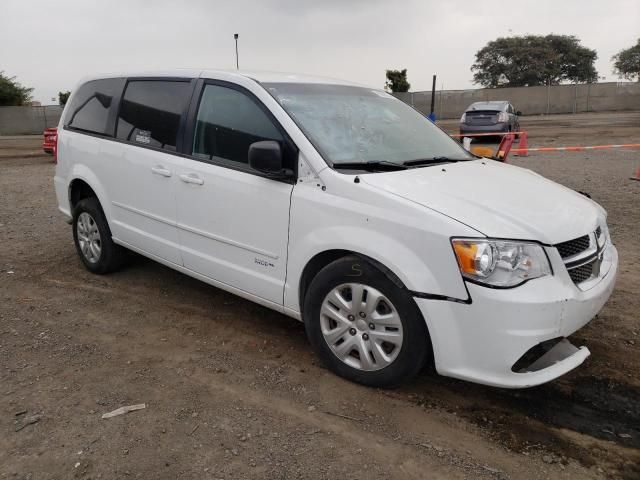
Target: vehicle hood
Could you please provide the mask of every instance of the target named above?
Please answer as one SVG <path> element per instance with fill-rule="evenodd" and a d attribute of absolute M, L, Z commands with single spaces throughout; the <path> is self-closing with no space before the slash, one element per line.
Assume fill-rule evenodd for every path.
<path fill-rule="evenodd" d="M 455 219 L 490 237 L 531 240 L 554 244 L 579 237 L 593 231 L 606 214 L 600 206 L 585 196 L 545 178 L 529 170 L 487 159 L 438 165 L 400 171 L 360 175 L 362 182 L 417 203 Z"/>

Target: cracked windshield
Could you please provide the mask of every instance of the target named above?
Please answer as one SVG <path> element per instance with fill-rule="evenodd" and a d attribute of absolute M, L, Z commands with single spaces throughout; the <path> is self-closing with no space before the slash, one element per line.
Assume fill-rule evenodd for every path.
<path fill-rule="evenodd" d="M 458 144 L 421 114 L 394 97 L 382 91 L 355 86 L 319 84 L 269 83 L 264 85 L 289 114 L 330 164 L 380 162 L 391 162 L 399 165 L 408 162 L 443 158 L 455 160 L 466 160 L 474 158 Z"/>

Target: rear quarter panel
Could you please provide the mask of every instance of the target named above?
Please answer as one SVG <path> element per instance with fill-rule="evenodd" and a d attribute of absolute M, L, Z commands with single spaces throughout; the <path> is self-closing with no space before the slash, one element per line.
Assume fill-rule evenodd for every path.
<path fill-rule="evenodd" d="M 116 175 L 117 171 L 107 172 L 114 169 L 104 168 L 100 160 L 101 143 L 106 141 L 95 136 L 83 134 L 60 128 L 58 143 L 58 160 L 54 181 L 59 208 L 65 215 L 71 216 L 69 200 L 69 187 L 74 180 L 80 179 L 86 182 L 95 192 L 107 218 L 111 219 L 111 211 L 109 198 L 105 183 L 118 180 L 115 178 L 105 178 L 105 175 Z M 101 168 L 106 171 L 100 173 Z"/>

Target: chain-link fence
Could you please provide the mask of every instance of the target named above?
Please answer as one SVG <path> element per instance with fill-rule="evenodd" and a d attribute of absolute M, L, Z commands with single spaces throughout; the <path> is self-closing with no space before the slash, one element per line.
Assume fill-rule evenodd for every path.
<path fill-rule="evenodd" d="M 608 83 L 582 84 L 509 88 L 458 90 L 440 90 L 435 92 L 435 111 L 437 119 L 446 119 L 459 118 L 470 104 L 477 101 L 500 100 L 508 100 L 524 115 L 553 114 L 608 111 L 640 110 L 640 82 L 612 82 Z M 46 106 L 0 107 L 0 135 L 41 134 L 44 128 L 56 126 L 62 113 L 62 107 L 56 105 Z M 431 92 L 419 92 L 397 93 L 396 96 L 425 114 L 430 114 Z"/>
<path fill-rule="evenodd" d="M 613 82 L 603 83 L 507 88 L 460 90 L 441 90 L 435 92 L 435 112 L 438 119 L 459 118 L 470 104 L 477 101 L 508 100 L 520 111 L 525 115 L 553 114 L 609 111 L 640 110 L 640 82 Z M 430 114 L 431 92 L 418 92 L 396 93 L 396 96 L 425 114 Z"/>
<path fill-rule="evenodd" d="M 0 107 L 0 135 L 12 135 L 41 134 L 45 128 L 53 127 L 57 126 L 62 113 L 63 107 L 55 105 L 49 106 L 16 106 Z"/>

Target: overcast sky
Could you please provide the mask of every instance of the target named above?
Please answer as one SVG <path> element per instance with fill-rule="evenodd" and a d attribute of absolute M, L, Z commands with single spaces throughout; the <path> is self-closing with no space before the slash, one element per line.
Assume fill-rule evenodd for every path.
<path fill-rule="evenodd" d="M 180 1 L 152 0 L 0 0 L 0 70 L 35 89 L 33 98 L 48 104 L 58 91 L 72 89 L 83 75 L 115 71 L 191 67 L 235 69 L 234 33 L 239 33 L 240 68 L 270 70 L 331 76 L 381 88 L 385 81 L 385 68 L 407 68 L 412 91 L 431 89 L 431 76 L 438 73 L 438 88 L 461 89 L 473 87 L 470 69 L 476 51 L 498 36 L 553 33 L 577 35 L 584 45 L 598 51 L 597 71 L 609 81 L 616 81 L 610 58 L 619 50 L 633 45 L 640 36 L 640 0 L 467 0 L 260 0 L 184 0 Z"/>

